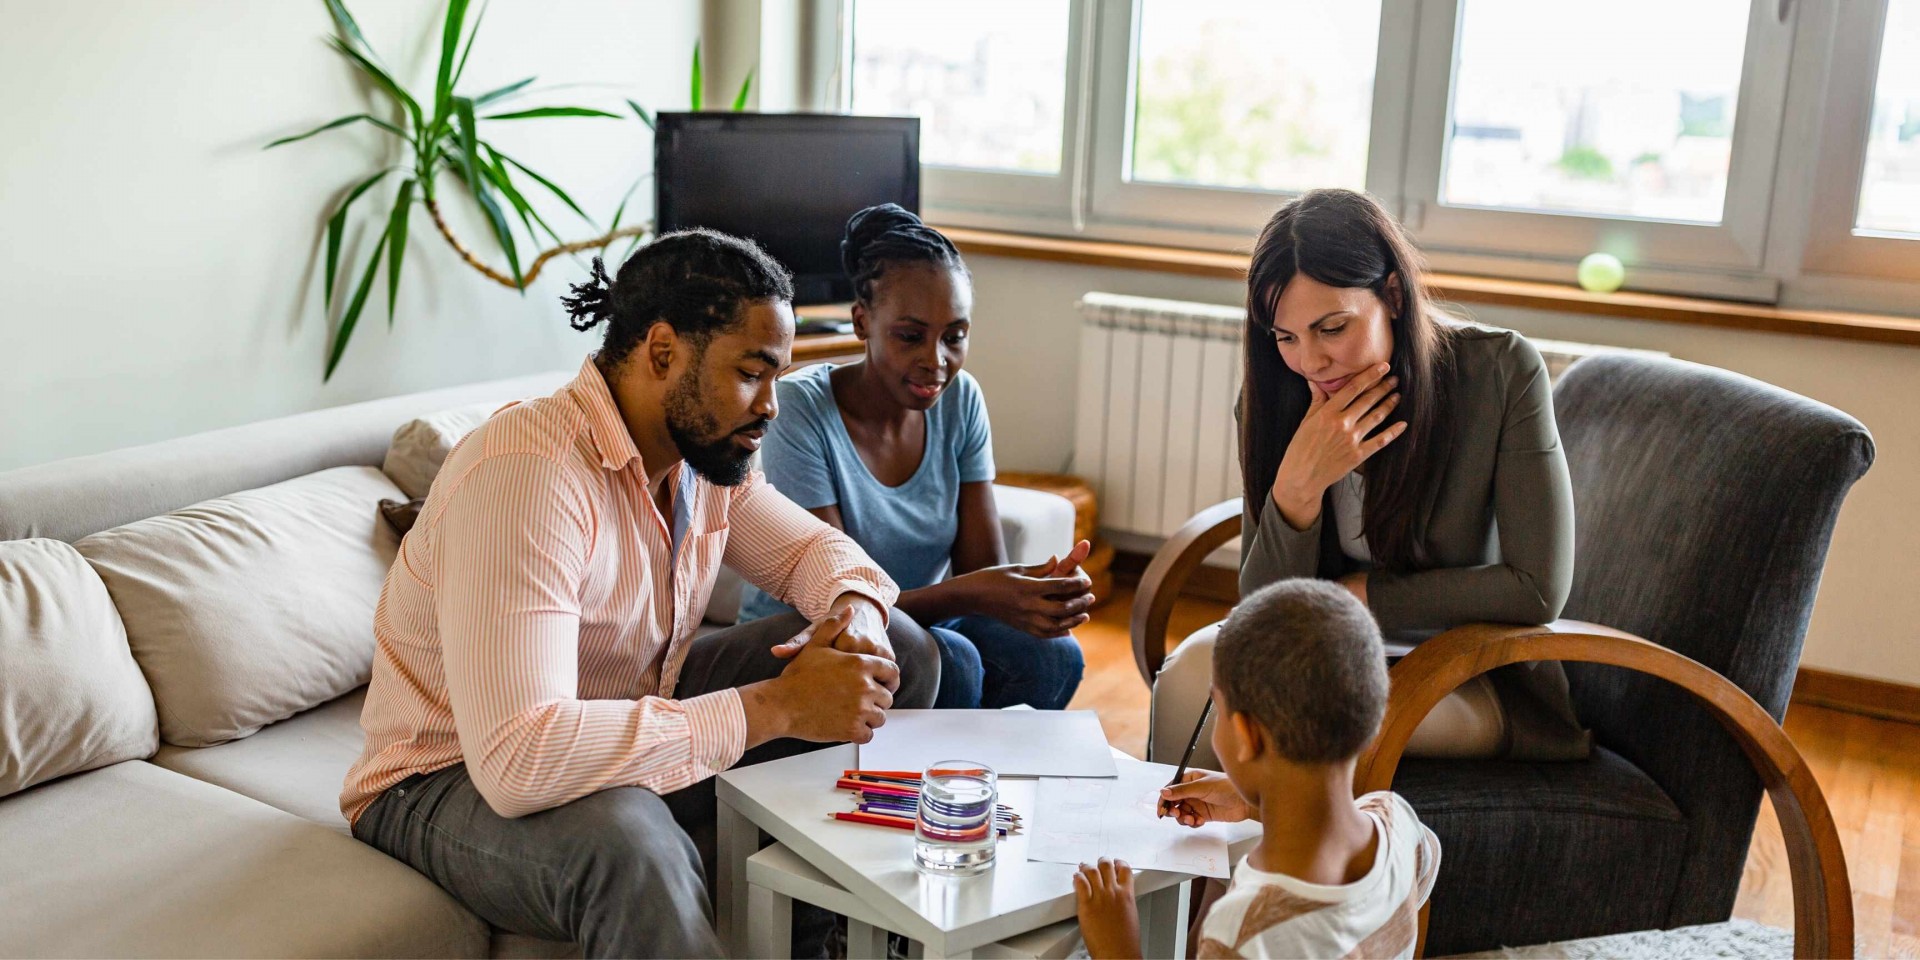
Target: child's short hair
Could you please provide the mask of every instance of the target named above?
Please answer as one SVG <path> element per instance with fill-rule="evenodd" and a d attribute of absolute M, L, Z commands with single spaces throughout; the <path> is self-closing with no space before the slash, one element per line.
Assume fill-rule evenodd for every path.
<path fill-rule="evenodd" d="M 1375 736 L 1384 713 L 1388 684 L 1382 637 L 1369 611 L 1347 590 L 1328 580 L 1292 579 L 1272 584 L 1243 599 L 1221 626 L 1214 649 L 1213 678 L 1229 710 L 1247 713 L 1267 730 L 1281 756 L 1296 763 L 1335 763 L 1356 757 Z"/>

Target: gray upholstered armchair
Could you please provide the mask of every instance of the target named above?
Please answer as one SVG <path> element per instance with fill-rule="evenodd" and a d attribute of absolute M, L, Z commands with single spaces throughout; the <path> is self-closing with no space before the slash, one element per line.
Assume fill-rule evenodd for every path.
<path fill-rule="evenodd" d="M 1746 377 L 1682 361 L 1601 355 L 1576 364 L 1555 387 L 1555 404 L 1576 494 L 1576 574 L 1565 616 L 1579 620 L 1534 629 L 1469 624 L 1428 641 L 1393 668 L 1393 694 L 1380 742 L 1363 762 L 1359 786 L 1393 785 L 1442 839 L 1444 864 L 1432 898 L 1426 950 L 1441 954 L 1726 920 L 1731 914 L 1763 787 L 1771 793 L 1787 834 L 1795 884 L 1798 952 L 1834 956 L 1851 952 L 1851 904 L 1837 836 L 1818 786 L 1780 730 L 1832 531 L 1843 497 L 1873 461 L 1873 442 L 1861 423 L 1835 409 Z M 1596 735 L 1593 756 L 1573 763 L 1398 760 L 1407 735 L 1447 689 L 1500 663 L 1530 659 L 1567 659 L 1570 685 L 1580 718 Z M 1165 656 L 1167 616 L 1181 584 L 1203 556 L 1238 533 L 1239 504 L 1235 501 L 1203 511 L 1164 547 L 1143 578 L 1132 619 L 1136 658 L 1149 683 Z"/>

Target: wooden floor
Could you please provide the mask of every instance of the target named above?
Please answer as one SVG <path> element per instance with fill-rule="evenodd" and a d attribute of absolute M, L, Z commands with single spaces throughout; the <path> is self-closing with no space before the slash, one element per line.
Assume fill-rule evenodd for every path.
<path fill-rule="evenodd" d="M 1840 829 L 1854 893 L 1859 957 L 1920 958 L 1920 726 L 1871 718 L 1807 705 L 1790 708 L 1785 727 L 1816 773 Z M 1111 743 L 1137 757 L 1143 755 L 1148 723 L 1148 692 L 1134 664 L 1128 630 L 1132 590 L 1117 586 L 1113 599 L 1095 612 L 1093 621 L 1077 632 L 1087 659 L 1087 673 L 1071 707 L 1096 710 Z M 1769 806 L 1763 803 L 1734 914 L 1784 928 L 1792 928 L 1790 879 L 1779 828 Z M 1225 604 L 1184 600 L 1175 610 L 1172 634 L 1176 637 L 1225 616 Z"/>

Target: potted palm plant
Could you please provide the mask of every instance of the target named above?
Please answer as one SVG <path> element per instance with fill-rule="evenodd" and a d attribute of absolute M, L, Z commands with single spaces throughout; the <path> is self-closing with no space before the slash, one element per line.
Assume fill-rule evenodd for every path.
<path fill-rule="evenodd" d="M 554 105 L 514 108 L 515 102 L 530 92 L 535 76 L 480 93 L 462 93 L 460 83 L 485 13 L 484 2 L 469 24 L 470 0 L 450 0 L 442 23 L 437 71 L 431 96 L 414 97 L 383 63 L 342 0 L 323 0 L 336 31 L 328 42 L 352 68 L 365 76 L 385 102 L 382 110 L 344 116 L 266 145 L 268 150 L 356 124 L 368 124 L 398 139 L 405 146 L 403 161 L 357 176 L 325 221 L 323 309 L 333 314 L 343 241 L 356 204 L 396 173 L 398 182 L 388 205 L 361 216 L 377 227 L 373 248 L 341 309 L 322 380 L 332 376 L 366 306 L 377 275 L 385 262 L 389 325 L 393 319 L 415 205 L 423 208 L 433 227 L 467 265 L 492 281 L 523 292 L 555 257 L 603 249 L 624 238 L 635 246 L 651 231 L 650 223 L 622 224 L 629 200 L 648 174 L 635 179 L 603 227 L 559 185 L 497 148 L 482 129 L 496 122 L 567 118 L 621 119 L 624 115 L 584 106 Z M 449 227 L 442 204 L 462 196 L 478 207 L 506 264 L 503 270 L 490 265 Z M 588 239 L 566 241 L 527 199 L 524 190 L 549 193 L 597 233 Z M 690 101 L 697 109 L 704 100 L 704 79 L 696 42 L 690 84 Z M 517 220 L 531 245 L 551 244 L 523 261 L 521 240 L 515 235 L 510 217 Z M 633 117 L 653 129 L 652 113 L 632 99 L 625 101 Z M 752 82 L 751 70 L 731 105 L 734 111 L 744 110 Z"/>

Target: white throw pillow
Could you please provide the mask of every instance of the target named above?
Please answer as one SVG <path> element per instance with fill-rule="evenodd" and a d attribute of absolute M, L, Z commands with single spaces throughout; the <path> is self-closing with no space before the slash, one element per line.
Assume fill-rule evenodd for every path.
<path fill-rule="evenodd" d="M 407 499 L 426 498 L 434 479 L 448 455 L 462 439 L 507 404 L 490 401 L 441 411 L 409 421 L 395 431 L 383 464 L 384 471 L 405 493 Z"/>
<path fill-rule="evenodd" d="M 0 797 L 57 777 L 152 755 L 159 744 L 152 692 L 131 655 L 122 622 L 101 580 L 72 545 L 48 538 L 0 542 Z"/>
<path fill-rule="evenodd" d="M 238 493 L 88 536 L 75 545 L 98 572 L 119 611 L 135 658 L 153 689 L 162 737 L 171 744 L 198 747 L 248 736 L 263 726 L 343 695 L 368 681 L 374 648 L 373 613 L 400 539 L 378 513 L 377 502 L 401 493 L 377 468 L 357 466 L 334 468 L 259 489 Z"/>

